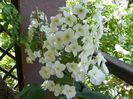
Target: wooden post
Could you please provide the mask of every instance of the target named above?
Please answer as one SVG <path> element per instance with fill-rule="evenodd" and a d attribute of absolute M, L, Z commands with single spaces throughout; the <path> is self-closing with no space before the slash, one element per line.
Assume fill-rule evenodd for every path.
<path fill-rule="evenodd" d="M 37 6 L 40 10 L 44 11 L 48 18 L 49 20 L 50 16 L 52 16 L 56 15 L 58 11 L 58 7 L 61 7 L 65 5 L 65 0 L 15 0 L 15 4 L 19 10 L 21 15 L 22 15 L 23 19 L 23 22 L 20 30 L 22 33 L 26 33 L 27 31 L 27 27 L 28 29 L 30 15 L 32 11 L 36 9 Z M 38 72 L 39 72 L 41 66 L 40 66 L 38 62 L 35 62 L 33 65 L 29 64 L 26 63 L 26 53 L 25 55 L 24 50 L 22 47 L 21 51 L 22 49 L 21 53 L 22 57 L 21 56 L 22 62 L 22 69 L 23 73 L 24 85 L 29 84 L 37 83 L 38 84 L 42 83 L 43 81 L 40 76 Z M 53 94 L 49 93 L 47 94 L 47 99 L 56 99 Z"/>

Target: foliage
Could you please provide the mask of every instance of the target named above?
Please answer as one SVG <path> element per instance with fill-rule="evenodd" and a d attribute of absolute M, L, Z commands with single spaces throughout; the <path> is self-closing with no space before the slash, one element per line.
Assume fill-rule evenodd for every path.
<path fill-rule="evenodd" d="M 124 8 L 121 8 L 119 9 L 118 5 L 109 3 L 111 4 L 105 5 L 104 6 L 104 13 L 102 13 L 105 17 L 105 21 L 104 26 L 107 28 L 103 31 L 105 32 L 101 39 L 100 46 L 101 51 L 105 52 L 111 55 L 112 56 L 116 57 L 125 62 L 131 64 L 133 64 L 133 45 L 133 36 L 132 29 L 133 15 L 132 4 L 128 5 L 128 8 L 122 9 Z M 108 94 L 112 97 L 116 98 L 115 99 L 119 98 L 126 99 L 132 99 L 133 96 L 132 95 L 133 88 L 129 85 L 125 83 L 125 82 L 118 78 L 113 75 L 112 75 L 107 78 L 109 79 L 104 82 L 106 82 L 105 84 L 100 86 L 101 87 L 96 87 L 92 85 L 88 84 L 89 87 L 91 87 L 91 89 L 94 89 L 99 91 L 105 94 L 107 93 Z M 130 52 L 130 54 L 126 55 L 122 53 L 117 51 L 115 48 L 116 43 L 117 44 L 120 44 L 125 50 Z M 72 1 L 68 3 L 71 5 L 73 5 L 75 1 L 74 0 L 70 0 L 68 1 Z M 118 13 L 116 16 L 116 12 Z M 115 85 L 118 84 L 117 86 Z M 125 4 L 126 6 L 126 3 Z M 121 9 L 123 10 L 120 10 Z"/>
<path fill-rule="evenodd" d="M 133 32 L 132 28 L 133 24 L 133 10 L 132 4 L 128 6 L 128 8 L 123 9 L 120 11 L 115 9 L 113 12 L 114 13 L 110 15 L 110 12 L 112 12 L 112 5 L 108 10 L 109 12 L 105 14 L 106 13 L 102 13 L 105 15 L 110 19 L 105 23 L 105 27 L 107 27 L 106 32 L 103 36 L 101 40 L 100 48 L 102 51 L 107 53 L 111 55 L 112 56 L 116 57 L 121 60 L 129 64 L 133 64 L 133 50 L 132 52 L 133 46 Z M 133 96 L 132 95 L 133 87 L 127 84 L 123 81 L 114 76 L 111 76 L 107 81 L 105 86 L 102 86 L 103 90 L 109 93 L 109 94 L 117 99 L 117 98 L 128 99 L 132 99 Z M 115 15 L 117 11 L 119 11 L 119 14 Z M 118 84 L 116 87 L 116 83 Z M 109 16 L 111 17 L 108 17 Z"/>
<path fill-rule="evenodd" d="M 15 43 L 19 41 L 19 32 L 18 32 L 20 25 L 21 21 L 21 17 L 18 12 L 14 5 L 9 1 L 11 0 L 1 0 L 0 3 L 0 47 L 5 50 L 9 48 L 13 48 L 8 52 L 10 53 L 14 56 L 15 56 L 14 53 L 15 55 L 14 51 L 14 47 L 13 47 Z M 7 55 L 5 56 L 4 56 L 2 60 L 1 59 L 0 64 L 2 67 L 3 68 L 8 71 L 14 66 L 16 62 Z M 7 85 L 13 88 L 16 86 L 17 82 L 17 81 L 10 77 L 7 77 L 6 81 Z M 15 74 L 17 74 L 16 69 L 12 72 L 12 75 L 18 76 Z M 0 73 L 4 78 L 4 73 L 2 72 L 0 72 Z M 2 52 L 0 52 L 0 55 L 2 55 Z"/>
<path fill-rule="evenodd" d="M 29 85 L 25 86 L 21 92 L 22 93 L 19 93 L 16 97 L 16 98 L 19 97 L 19 99 L 31 99 L 29 98 L 33 99 L 37 99 L 35 98 L 40 99 L 45 99 L 45 95 L 44 91 L 41 87 L 41 86 L 33 84 L 31 85 Z M 87 88 L 81 89 L 81 87 L 80 83 L 77 83 L 78 86 L 75 88 L 80 88 L 77 90 L 77 94 L 79 98 L 86 99 L 110 99 L 110 97 L 108 96 L 102 95 L 101 93 L 97 92 L 93 92 Z M 61 97 L 58 98 L 60 99 L 66 99 L 65 96 L 61 96 Z"/>
<path fill-rule="evenodd" d="M 133 64 L 133 50 L 132 52 L 133 48 L 133 38 L 132 40 L 133 36 L 133 32 L 132 34 L 133 30 L 132 28 L 133 24 L 133 10 L 132 10 L 133 8 L 131 4 L 128 9 L 122 10 L 124 14 L 125 12 L 126 14 L 127 15 L 123 15 L 120 19 L 116 18 L 116 16 L 112 16 L 108 22 L 106 24 L 107 29 L 107 33 L 104 35 L 103 35 L 100 46 L 100 49 L 105 52 L 109 53 L 109 54 L 118 58 L 121 60 L 122 60 L 127 63 L 132 64 Z M 119 53 L 115 47 L 116 43 L 117 44 L 121 45 L 124 49 L 130 52 L 130 54 L 123 53 L 119 51 Z M 122 13 L 121 11 L 120 13 Z"/>
<path fill-rule="evenodd" d="M 3 33 L 7 34 L 11 36 L 11 41 L 10 41 L 13 45 L 13 43 L 18 41 L 19 32 L 18 31 L 20 27 L 21 19 L 21 17 L 18 12 L 14 5 L 9 2 L 0 2 L 0 30 L 3 30 L 0 32 L 5 32 Z"/>
<path fill-rule="evenodd" d="M 28 85 L 23 88 L 22 92 L 17 95 L 16 98 L 19 97 L 19 99 L 45 99 L 44 94 L 44 92 L 40 85 L 34 85 L 36 84 L 32 85 Z"/>

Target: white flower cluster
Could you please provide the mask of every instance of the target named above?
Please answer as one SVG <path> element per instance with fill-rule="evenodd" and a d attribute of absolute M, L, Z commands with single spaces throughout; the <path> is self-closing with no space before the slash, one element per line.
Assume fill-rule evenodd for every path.
<path fill-rule="evenodd" d="M 56 76 L 58 78 L 56 79 L 61 79 L 65 77 L 69 74 L 72 79 L 76 81 L 83 82 L 87 81 L 85 80 L 90 78 L 90 82 L 95 85 L 99 85 L 105 80 L 105 76 L 109 73 L 107 68 L 105 64 L 106 61 L 100 52 L 95 56 L 93 52 L 98 51 L 99 41 L 103 33 L 103 29 L 104 29 L 102 21 L 103 21 L 103 16 L 101 15 L 102 11 L 102 6 L 101 6 L 96 3 L 92 3 L 86 0 L 83 0 L 83 2 L 70 7 L 61 7 L 60 10 L 62 13 L 56 15 L 51 17 L 51 23 L 49 24 L 42 25 L 44 19 L 44 15 L 41 11 L 41 13 L 37 19 L 32 18 L 31 23 L 29 27 L 29 37 L 31 40 L 33 36 L 33 32 L 38 30 L 40 34 L 41 31 L 45 34 L 45 38 L 47 38 L 42 41 L 42 49 L 39 49 L 34 51 L 30 48 L 26 49 L 27 55 L 28 53 L 27 62 L 32 63 L 37 57 L 39 61 L 42 65 L 43 65 L 40 70 L 39 73 L 41 77 L 45 80 L 42 86 L 44 90 L 48 90 L 54 92 L 55 96 L 57 96 L 61 94 L 64 94 L 67 98 L 68 99 L 75 97 L 76 93 L 76 89 L 74 85 L 70 85 L 66 83 L 67 84 L 58 83 L 54 83 L 54 81 L 50 80 L 51 75 L 52 76 Z M 92 7 L 93 5 L 93 9 L 88 9 L 88 5 L 86 4 L 91 4 Z M 36 19 L 42 20 L 42 22 L 40 22 Z"/>
<path fill-rule="evenodd" d="M 48 90 L 47 89 L 52 92 L 54 92 L 54 95 L 57 96 L 62 95 L 60 94 L 66 95 L 67 99 L 72 99 L 70 98 L 75 97 L 76 93 L 76 90 L 74 86 L 66 85 L 68 84 L 64 85 L 56 84 L 51 80 L 45 80 L 43 84 L 42 83 L 42 87 L 44 90 Z"/>
<path fill-rule="evenodd" d="M 124 47 L 120 47 L 122 46 L 118 44 L 115 44 L 115 50 L 120 53 L 124 55 L 130 55 L 131 53 L 123 48 Z"/>

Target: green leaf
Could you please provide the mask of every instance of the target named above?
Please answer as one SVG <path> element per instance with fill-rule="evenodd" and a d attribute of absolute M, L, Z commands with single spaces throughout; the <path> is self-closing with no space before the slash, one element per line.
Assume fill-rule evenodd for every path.
<path fill-rule="evenodd" d="M 80 87 L 82 87 L 80 82 L 75 82 L 74 84 L 76 88 L 77 91 L 79 91 L 83 88 Z"/>
<path fill-rule="evenodd" d="M 106 96 L 98 92 L 93 92 L 90 90 L 86 88 L 84 88 L 82 92 L 78 94 L 84 99 L 112 99 L 108 96 Z"/>
<path fill-rule="evenodd" d="M 98 92 L 94 93 L 94 94 L 97 99 L 99 98 L 100 99 L 112 99 L 110 97 L 102 94 Z"/>
<path fill-rule="evenodd" d="M 26 86 L 25 86 L 21 92 L 16 96 L 19 97 L 20 97 L 26 94 L 27 92 L 28 94 L 28 91 L 33 87 L 29 85 L 28 85 Z"/>
<path fill-rule="evenodd" d="M 36 86 L 33 86 L 31 90 L 27 93 L 26 98 L 27 99 L 44 99 L 44 94 L 43 89 L 38 85 L 34 85 Z"/>
<path fill-rule="evenodd" d="M 68 73 L 65 73 L 64 77 L 60 79 L 57 79 L 57 82 L 61 84 L 66 84 L 73 85 L 73 77 L 72 79 L 70 72 L 69 74 L 67 70 L 66 72 Z"/>
<path fill-rule="evenodd" d="M 12 7 L 10 4 L 6 4 L 8 5 L 5 5 L 3 9 L 2 9 L 4 13 L 4 14 L 9 15 L 11 13 Z"/>
<path fill-rule="evenodd" d="M 66 99 L 66 97 L 65 96 L 61 96 L 61 97 L 58 98 L 60 99 Z"/>
<path fill-rule="evenodd" d="M 30 86 L 26 86 L 22 91 L 22 92 L 19 93 L 17 97 L 19 97 L 19 99 L 44 99 L 44 92 L 40 85 L 28 85 Z"/>

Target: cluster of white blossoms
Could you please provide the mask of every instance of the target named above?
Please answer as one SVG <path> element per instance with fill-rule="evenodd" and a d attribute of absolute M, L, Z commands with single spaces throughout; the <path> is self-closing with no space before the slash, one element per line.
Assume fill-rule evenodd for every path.
<path fill-rule="evenodd" d="M 29 27 L 29 38 L 33 40 L 34 32 L 39 31 L 36 33 L 41 33 L 45 36 L 43 40 L 41 42 L 42 46 L 41 49 L 35 50 L 34 51 L 31 47 L 26 49 L 26 53 L 28 54 L 27 61 L 29 63 L 33 63 L 37 58 L 42 65 L 42 66 L 39 72 L 40 76 L 44 79 L 44 84 L 43 82 L 42 87 L 44 90 L 48 90 L 54 92 L 55 96 L 58 96 L 62 94 L 66 96 L 67 99 L 70 99 L 76 96 L 76 89 L 74 85 L 74 81 L 83 82 L 87 81 L 85 80 L 87 79 L 91 79 L 89 80 L 92 84 L 97 85 L 99 85 L 104 81 L 106 76 L 109 73 L 107 68 L 105 64 L 106 61 L 100 52 L 98 52 L 99 43 L 99 41 L 103 33 L 104 28 L 103 25 L 102 6 L 96 3 L 90 1 L 84 0 L 81 2 L 82 0 L 80 2 L 72 6 L 60 7 L 60 13 L 55 16 L 53 16 L 52 15 L 50 24 L 44 22 L 44 14 L 41 12 L 39 12 L 39 16 L 37 13 L 37 18 L 31 18 L 31 23 Z M 62 79 L 67 76 L 69 76 L 73 80 L 71 84 L 70 85 L 66 82 L 68 81 L 62 83 L 55 80 L 51 80 L 52 75 L 53 76 L 57 77 L 57 79 Z M 96 55 L 94 55 L 94 51 L 99 53 Z M 89 8 L 90 5 L 93 8 Z M 35 12 L 32 13 L 35 14 Z"/>
<path fill-rule="evenodd" d="M 130 51 L 125 50 L 121 45 L 117 44 L 115 44 L 115 50 L 120 53 L 124 55 L 130 55 L 131 54 Z"/>
<path fill-rule="evenodd" d="M 51 80 L 45 80 L 43 84 L 42 83 L 42 87 L 44 90 L 48 90 L 47 89 L 52 92 L 54 92 L 55 97 L 56 96 L 59 96 L 61 94 L 65 95 L 67 98 L 68 99 L 72 99 L 70 98 L 75 97 L 76 93 L 76 90 L 74 86 L 71 86 L 67 84 L 65 85 L 56 84 Z"/>

